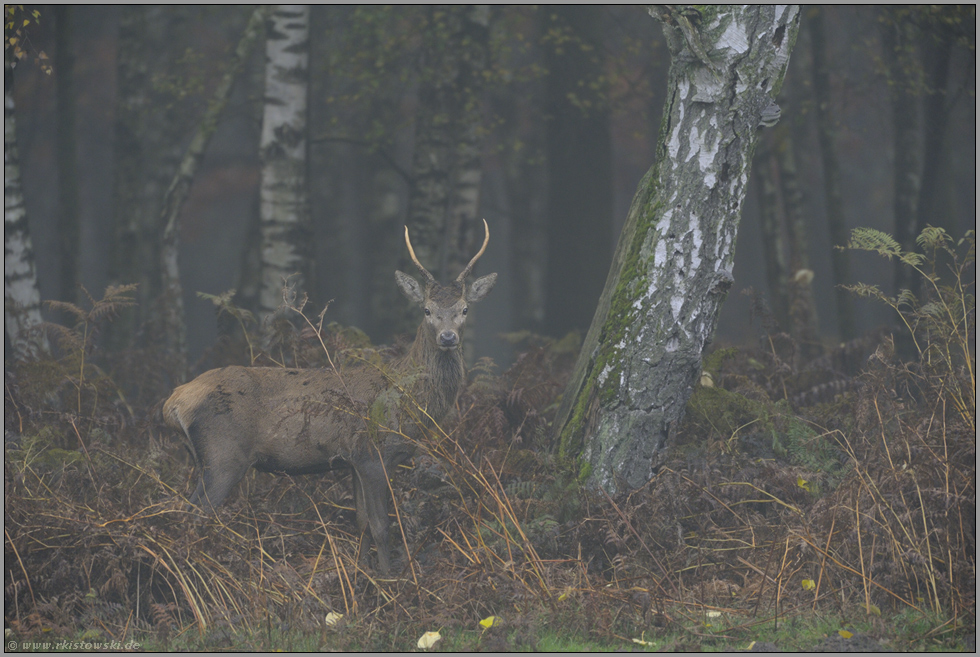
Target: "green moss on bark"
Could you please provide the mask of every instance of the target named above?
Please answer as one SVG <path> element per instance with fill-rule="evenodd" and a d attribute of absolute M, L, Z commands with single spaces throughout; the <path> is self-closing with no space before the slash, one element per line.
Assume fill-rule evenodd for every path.
<path fill-rule="evenodd" d="M 598 396 L 599 406 L 607 406 L 623 396 L 619 388 L 622 377 L 623 367 L 620 345 L 624 344 L 629 329 L 637 319 L 638 311 L 634 304 L 640 293 L 645 289 L 649 274 L 642 252 L 649 233 L 658 220 L 662 207 L 655 200 L 659 189 L 657 164 L 653 166 L 641 182 L 631 210 L 631 219 L 635 223 L 628 251 L 619 272 L 617 284 L 611 298 L 606 321 L 601 330 L 595 357 L 578 393 L 576 404 L 560 435 L 559 456 L 572 462 L 579 457 L 586 437 L 590 408 Z"/>

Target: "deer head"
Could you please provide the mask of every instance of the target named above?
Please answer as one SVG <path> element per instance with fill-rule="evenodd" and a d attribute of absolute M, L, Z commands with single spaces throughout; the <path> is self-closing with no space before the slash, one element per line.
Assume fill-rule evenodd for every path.
<path fill-rule="evenodd" d="M 405 229 L 405 240 L 410 256 L 424 279 L 424 288 L 412 277 L 400 271 L 395 272 L 396 282 L 405 296 L 422 307 L 425 317 L 422 325 L 436 346 L 444 352 L 456 350 L 460 345 L 469 305 L 483 299 L 490 291 L 496 282 L 497 274 L 493 273 L 476 279 L 468 288 L 465 281 L 477 261 L 483 254 L 489 241 L 488 225 L 484 219 L 485 237 L 481 248 L 455 280 L 447 285 L 440 284 L 418 260 L 411 244 L 407 225 Z"/>

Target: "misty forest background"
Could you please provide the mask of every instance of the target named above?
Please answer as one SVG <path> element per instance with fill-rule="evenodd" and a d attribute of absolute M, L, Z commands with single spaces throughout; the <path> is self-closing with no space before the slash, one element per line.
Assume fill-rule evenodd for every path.
<path fill-rule="evenodd" d="M 893 234 L 906 244 L 928 223 L 958 236 L 975 226 L 975 16 L 972 8 L 841 7 L 807 7 L 780 98 L 783 119 L 760 142 L 742 215 L 734 269 L 735 284 L 721 314 L 715 343 L 752 343 L 760 330 L 745 288 L 761 293 L 784 321 L 788 222 L 802 216 L 821 342 L 833 344 L 895 321 L 887 307 L 850 296 L 839 300 L 835 285 L 860 281 L 879 284 L 890 293 L 901 276 L 883 259 L 834 251 L 854 226 L 869 226 Z M 478 218 L 487 218 L 492 239 L 476 273 L 499 272 L 497 289 L 476 312 L 468 356 L 489 356 L 503 366 L 512 359 L 511 348 L 498 334 L 523 330 L 559 337 L 588 328 L 636 185 L 654 160 L 670 60 L 661 25 L 639 7 L 554 7 L 493 7 L 486 18 L 480 78 L 471 99 L 478 113 L 479 207 L 465 231 L 478 235 Z M 160 289 L 161 201 L 252 12 L 240 7 L 74 7 L 43 7 L 12 76 L 23 189 L 42 299 L 81 300 L 78 284 L 98 298 L 107 284 L 139 283 L 139 308 L 115 328 L 118 347 L 152 339 L 145 327 Z M 430 7 L 316 6 L 310 13 L 307 169 L 314 273 L 306 288 L 316 312 L 330 300 L 326 320 L 361 328 L 378 344 L 414 327 L 393 281 L 393 269 L 412 271 L 402 239 L 416 169 L 413 157 L 421 95 L 439 65 L 455 56 L 443 13 Z M 213 305 L 195 294 L 240 290 L 235 304 L 254 308 L 259 208 L 259 140 L 263 106 L 265 46 L 260 40 L 240 74 L 179 216 L 179 266 L 185 304 L 189 361 L 198 372 L 211 366 L 203 357 L 219 336 Z M 460 235 L 444 235 L 439 245 L 423 233 L 413 239 L 425 265 L 447 277 L 447 246 Z M 138 231 L 126 227 L 136 212 L 142 218 Z"/>

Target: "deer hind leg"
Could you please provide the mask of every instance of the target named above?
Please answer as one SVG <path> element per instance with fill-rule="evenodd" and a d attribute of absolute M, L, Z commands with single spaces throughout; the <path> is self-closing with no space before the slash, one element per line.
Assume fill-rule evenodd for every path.
<path fill-rule="evenodd" d="M 226 499 L 234 487 L 242 478 L 250 467 L 248 463 L 228 462 L 209 466 L 202 466 L 203 473 L 196 488 L 189 501 L 196 506 L 212 511 Z"/>
<path fill-rule="evenodd" d="M 388 532 L 389 528 L 388 505 L 389 490 L 382 465 L 380 461 L 354 466 L 352 476 L 358 529 L 360 533 L 360 551 L 363 556 L 367 549 L 367 530 L 369 529 L 378 553 L 379 570 L 386 575 L 390 573 L 391 568 L 388 545 Z"/>

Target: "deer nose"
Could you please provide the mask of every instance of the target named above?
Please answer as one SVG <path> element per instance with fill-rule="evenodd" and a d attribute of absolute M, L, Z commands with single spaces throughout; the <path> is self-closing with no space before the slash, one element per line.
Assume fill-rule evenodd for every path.
<path fill-rule="evenodd" d="M 439 335 L 439 346 L 443 348 L 451 348 L 457 346 L 459 339 L 457 334 L 453 331 L 446 330 Z"/>

